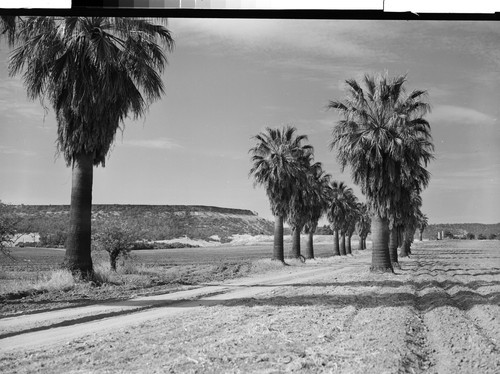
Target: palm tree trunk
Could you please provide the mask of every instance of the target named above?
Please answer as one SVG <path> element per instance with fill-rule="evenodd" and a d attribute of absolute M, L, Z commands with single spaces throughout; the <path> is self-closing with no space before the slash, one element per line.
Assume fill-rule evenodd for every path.
<path fill-rule="evenodd" d="M 363 250 L 366 250 L 367 248 L 366 239 L 367 241 L 367 235 L 365 235 L 364 237 L 363 235 L 362 242 Z"/>
<path fill-rule="evenodd" d="M 352 234 L 348 234 L 346 238 L 346 253 L 348 254 L 352 254 L 351 246 L 351 242 Z"/>
<path fill-rule="evenodd" d="M 273 256 L 272 260 L 276 260 L 279 261 L 284 262 L 284 255 L 283 232 L 283 217 L 278 215 L 275 218 L 274 235 Z"/>
<path fill-rule="evenodd" d="M 388 219 L 382 218 L 375 214 L 372 218 L 371 228 L 372 236 L 372 263 L 370 269 L 373 272 L 393 272 L 393 268 L 391 264 L 389 253 L 389 248 L 388 244 L 389 240 L 389 234 Z"/>
<path fill-rule="evenodd" d="M 341 232 L 340 245 L 340 249 L 339 247 L 340 253 L 340 255 L 346 256 L 345 236 L 345 232 Z"/>
<path fill-rule="evenodd" d="M 407 229 L 404 229 L 403 234 L 402 244 L 400 253 L 400 257 L 408 257 L 410 253 L 410 247 L 407 240 Z"/>
<path fill-rule="evenodd" d="M 398 228 L 396 227 L 392 227 L 394 228 L 390 230 L 389 237 L 389 252 L 390 258 L 393 268 L 401 268 L 399 263 L 398 260 L 398 254 L 397 250 L 398 246 Z"/>
<path fill-rule="evenodd" d="M 333 232 L 333 256 L 340 256 L 339 243 L 339 234 L 338 230 L 334 229 Z"/>
<path fill-rule="evenodd" d="M 358 250 L 364 250 L 363 245 L 363 238 L 360 234 L 359 237 Z"/>
<path fill-rule="evenodd" d="M 409 240 L 408 249 L 409 247 L 409 252 L 411 255 L 411 246 L 414 241 L 415 231 L 416 233 L 416 229 L 415 227 L 411 229 L 410 230 L 408 240 Z"/>
<path fill-rule="evenodd" d="M 311 231 L 309 231 L 308 234 L 306 241 L 306 245 L 304 257 L 307 259 L 314 259 L 313 239 L 314 233 Z"/>
<path fill-rule="evenodd" d="M 79 273 L 83 278 L 88 278 L 92 275 L 93 269 L 91 254 L 91 220 L 92 198 L 93 170 L 93 154 L 78 154 L 73 161 L 72 172 L 72 186 L 71 195 L 70 218 L 68 234 L 66 242 L 66 251 L 63 266 L 74 273 Z"/>
<path fill-rule="evenodd" d="M 301 238 L 300 233 L 301 235 L 301 227 L 299 226 L 295 226 L 292 232 L 292 248 L 290 253 L 290 257 L 293 258 L 299 258 L 301 254 L 300 242 Z"/>
<path fill-rule="evenodd" d="M 423 233 L 424 229 L 420 229 L 419 232 L 419 241 L 423 241 Z"/>

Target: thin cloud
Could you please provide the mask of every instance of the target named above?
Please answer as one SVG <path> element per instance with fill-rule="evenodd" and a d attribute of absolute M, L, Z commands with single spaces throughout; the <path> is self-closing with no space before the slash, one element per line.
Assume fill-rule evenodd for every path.
<path fill-rule="evenodd" d="M 493 125 L 496 120 L 494 117 L 471 108 L 449 105 L 441 105 L 434 108 L 432 112 L 429 115 L 429 121 L 448 124 L 452 124 L 481 125 L 485 126 L 489 125 Z"/>
<path fill-rule="evenodd" d="M 166 150 L 171 150 L 184 148 L 181 145 L 167 138 L 157 138 L 159 139 L 139 140 L 127 140 L 122 143 L 124 146 L 131 147 L 147 148 L 151 149 Z"/>
<path fill-rule="evenodd" d="M 0 144 L 0 154 L 12 155 L 27 156 L 35 156 L 36 154 L 35 152 L 18 148 L 15 148 L 7 146 L 1 146 Z"/>
<path fill-rule="evenodd" d="M 213 48 L 229 45 L 240 50 L 251 52 L 258 48 L 269 55 L 265 58 L 272 58 L 272 54 L 287 52 L 295 54 L 308 53 L 308 55 L 342 58 L 391 57 L 386 53 L 370 48 L 367 38 L 364 34 L 369 34 L 370 38 L 384 31 L 379 27 L 385 25 L 367 21 L 363 22 L 364 28 L 360 31 L 359 22 L 348 21 L 298 20 L 240 19 L 173 19 L 170 23 L 171 28 L 174 32 L 179 45 L 184 44 L 192 46 L 203 45 L 209 45 Z M 218 52 L 225 52 L 224 47 Z"/>

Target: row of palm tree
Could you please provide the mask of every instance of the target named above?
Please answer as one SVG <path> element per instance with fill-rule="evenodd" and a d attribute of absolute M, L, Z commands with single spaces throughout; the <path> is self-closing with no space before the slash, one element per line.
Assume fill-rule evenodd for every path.
<path fill-rule="evenodd" d="M 351 239 L 356 229 L 360 235 L 361 249 L 365 248 L 366 235 L 370 231 L 366 205 L 360 203 L 352 190 L 343 182 L 331 181 L 331 176 L 323 170 L 321 163 L 314 162 L 313 147 L 305 142 L 308 136 L 296 134 L 296 127 L 285 126 L 280 128 L 268 128 L 254 137 L 256 145 L 250 149 L 252 165 L 250 173 L 254 178 L 256 185 L 261 185 L 265 188 L 275 220 L 273 259 L 284 262 L 283 225 L 286 220 L 292 231 L 292 244 L 290 254 L 291 258 L 301 258 L 301 248 L 300 235 L 303 229 L 307 235 L 305 258 L 314 258 L 313 235 L 322 216 L 326 213 L 334 232 L 333 255 L 341 255 L 352 254 Z"/>
<path fill-rule="evenodd" d="M 303 225 L 307 224 L 312 230 L 313 222 L 315 217 L 314 212 L 310 212 L 308 216 L 303 214 L 306 210 L 306 204 L 312 210 L 316 209 L 315 198 L 321 194 L 318 190 L 308 195 L 308 185 L 327 176 L 322 177 L 319 164 L 311 164 L 313 153 L 313 146 L 302 143 L 307 140 L 307 135 L 297 135 L 295 127 L 289 126 L 279 128 L 269 128 L 254 137 L 257 142 L 255 146 L 250 149 L 252 165 L 249 175 L 253 175 L 255 181 L 254 185 L 261 185 L 265 188 L 275 220 L 273 254 L 273 260 L 284 262 L 283 227 L 286 219 L 294 232 L 294 238 L 299 235 Z M 297 258 L 300 254 L 300 235 L 298 240 L 294 240 L 294 253 Z"/>

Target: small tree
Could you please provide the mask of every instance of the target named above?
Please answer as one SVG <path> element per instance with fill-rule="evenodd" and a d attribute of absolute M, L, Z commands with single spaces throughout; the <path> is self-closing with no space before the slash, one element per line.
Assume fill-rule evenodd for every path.
<path fill-rule="evenodd" d="M 95 228 L 92 237 L 93 245 L 96 250 L 102 250 L 108 252 L 110 261 L 111 270 L 116 271 L 116 264 L 119 257 L 127 258 L 134 245 L 134 243 L 140 239 L 140 234 L 120 222 L 107 221 L 100 224 Z"/>
<path fill-rule="evenodd" d="M 494 240 L 498 238 L 498 236 L 496 234 L 492 233 L 491 233 L 488 238 L 490 240 Z"/>
<path fill-rule="evenodd" d="M 16 240 L 15 237 L 18 232 L 17 228 L 19 223 L 20 219 L 13 214 L 10 210 L 8 205 L 5 204 L 0 201 L 0 252 L 5 255 L 10 256 L 9 247 L 13 245 Z"/>

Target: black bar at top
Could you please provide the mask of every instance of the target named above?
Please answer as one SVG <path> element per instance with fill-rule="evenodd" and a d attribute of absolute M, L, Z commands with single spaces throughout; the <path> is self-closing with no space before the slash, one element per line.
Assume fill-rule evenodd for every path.
<path fill-rule="evenodd" d="M 184 0 L 182 8 L 167 7 L 163 8 L 153 8 L 154 0 L 148 0 L 149 7 L 140 8 L 136 7 L 124 8 L 125 0 L 72 0 L 72 9 L 2 9 L 0 0 L 0 15 L 16 15 L 79 16 L 103 16 L 148 17 L 189 18 L 257 18 L 280 19 L 331 19 L 414 20 L 433 20 L 496 21 L 500 21 L 500 12 L 492 13 L 423 13 L 417 14 L 409 12 L 385 12 L 381 10 L 348 10 L 288 9 L 284 10 L 272 9 L 212 9 L 190 8 L 184 7 Z M 129 1 L 134 4 L 133 0 Z"/>

